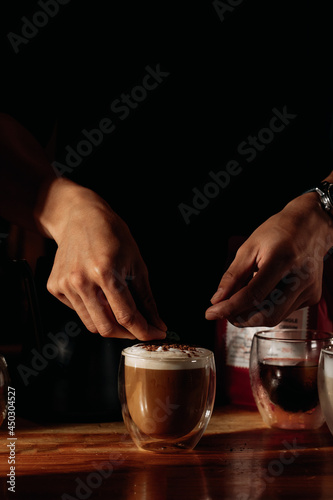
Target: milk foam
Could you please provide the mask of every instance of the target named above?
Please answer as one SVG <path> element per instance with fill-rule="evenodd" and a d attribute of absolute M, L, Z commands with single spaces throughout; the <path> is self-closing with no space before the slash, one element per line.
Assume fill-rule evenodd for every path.
<path fill-rule="evenodd" d="M 144 344 L 137 344 L 123 350 L 125 357 L 125 365 L 140 368 L 159 370 L 178 370 L 200 368 L 204 367 L 207 362 L 207 358 L 212 354 L 210 350 L 198 347 L 190 350 L 186 349 L 181 349 L 174 347 L 168 347 L 167 351 L 162 345 L 156 348 L 156 350 L 146 350 Z"/>

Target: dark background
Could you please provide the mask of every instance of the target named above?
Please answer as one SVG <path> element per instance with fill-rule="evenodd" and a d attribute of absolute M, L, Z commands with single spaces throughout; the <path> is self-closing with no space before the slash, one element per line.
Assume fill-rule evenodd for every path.
<path fill-rule="evenodd" d="M 75 147 L 83 138 L 82 129 L 93 130 L 104 117 L 112 118 L 117 128 L 67 176 L 73 180 L 97 191 L 128 224 L 148 267 L 152 288 L 161 316 L 170 328 L 178 332 L 182 339 L 214 347 L 215 324 L 205 320 L 204 313 L 223 273 L 227 256 L 229 238 L 234 235 L 247 236 L 265 219 L 280 209 L 291 199 L 315 184 L 331 171 L 331 131 L 332 109 L 330 65 L 331 40 L 327 8 L 323 3 L 245 0 L 221 17 L 222 6 L 208 0 L 193 2 L 82 2 L 71 0 L 67 5 L 59 5 L 59 12 L 15 54 L 7 36 L 10 31 L 21 35 L 23 15 L 30 19 L 42 8 L 36 2 L 16 1 L 3 3 L 0 8 L 2 35 L 1 109 L 13 115 L 30 129 L 42 144 L 46 144 L 55 121 L 58 129 L 56 160 L 65 164 L 66 146 Z M 243 170 L 197 215 L 192 215 L 187 225 L 177 208 L 181 202 L 192 206 L 193 188 L 203 189 L 209 180 L 209 171 L 220 172 L 230 160 L 237 160 Z M 237 150 L 239 144 L 268 125 L 274 107 L 281 111 L 284 107 L 297 117 L 262 151 L 250 163 Z M 110 110 L 111 102 L 141 83 L 147 66 L 154 67 L 170 74 L 123 121 Z M 55 303 L 43 288 L 55 248 L 50 244 L 48 255 L 37 277 L 45 331 L 55 331 L 59 322 L 68 320 L 73 313 Z"/>

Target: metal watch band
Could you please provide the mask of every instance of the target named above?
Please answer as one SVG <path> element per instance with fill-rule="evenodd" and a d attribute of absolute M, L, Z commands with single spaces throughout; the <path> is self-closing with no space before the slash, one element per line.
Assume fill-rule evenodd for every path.
<path fill-rule="evenodd" d="M 333 186 L 333 184 L 326 181 L 323 181 L 317 186 L 310 189 L 304 193 L 303 194 L 311 192 L 317 192 L 319 196 L 322 207 L 329 213 L 333 216 L 333 204 L 332 200 L 330 196 L 330 190 Z"/>

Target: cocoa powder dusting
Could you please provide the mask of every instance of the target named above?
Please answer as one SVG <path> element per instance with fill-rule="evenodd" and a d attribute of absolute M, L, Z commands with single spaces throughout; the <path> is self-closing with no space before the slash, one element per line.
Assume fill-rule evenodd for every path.
<path fill-rule="evenodd" d="M 161 342 L 156 341 L 152 343 L 142 343 L 137 345 L 148 351 L 157 351 L 160 347 L 164 351 L 168 351 L 171 349 L 176 349 L 188 355 L 188 357 L 195 356 L 193 357 L 198 357 L 199 355 L 197 351 L 197 347 L 193 345 L 177 343 Z"/>

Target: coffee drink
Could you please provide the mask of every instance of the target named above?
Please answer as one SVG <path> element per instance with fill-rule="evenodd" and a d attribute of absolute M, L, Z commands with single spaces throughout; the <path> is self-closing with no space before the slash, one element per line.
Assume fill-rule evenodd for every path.
<path fill-rule="evenodd" d="M 267 359 L 259 364 L 259 372 L 263 387 L 267 393 L 270 401 L 278 406 L 287 412 L 306 412 L 315 408 L 319 403 L 319 399 L 317 385 L 317 365 L 313 361 L 307 362 L 306 360 L 288 359 Z"/>
<path fill-rule="evenodd" d="M 253 394 L 258 409 L 264 421 L 268 426 L 283 429 L 317 429 L 323 424 L 324 419 L 319 400 L 317 379 L 319 355 L 322 349 L 330 345 L 333 337 L 331 333 L 317 330 L 280 329 L 282 330 L 268 330 L 256 332 L 253 337 L 250 358 L 250 377 Z"/>
<path fill-rule="evenodd" d="M 176 438 L 189 434 L 201 420 L 207 406 L 207 400 L 213 379 L 211 364 L 206 360 L 213 355 L 208 349 L 179 344 L 154 343 L 152 344 L 138 344 L 124 350 L 125 357 L 124 368 L 124 389 L 126 394 L 127 406 L 130 416 L 139 431 L 152 438 L 165 439 Z"/>

